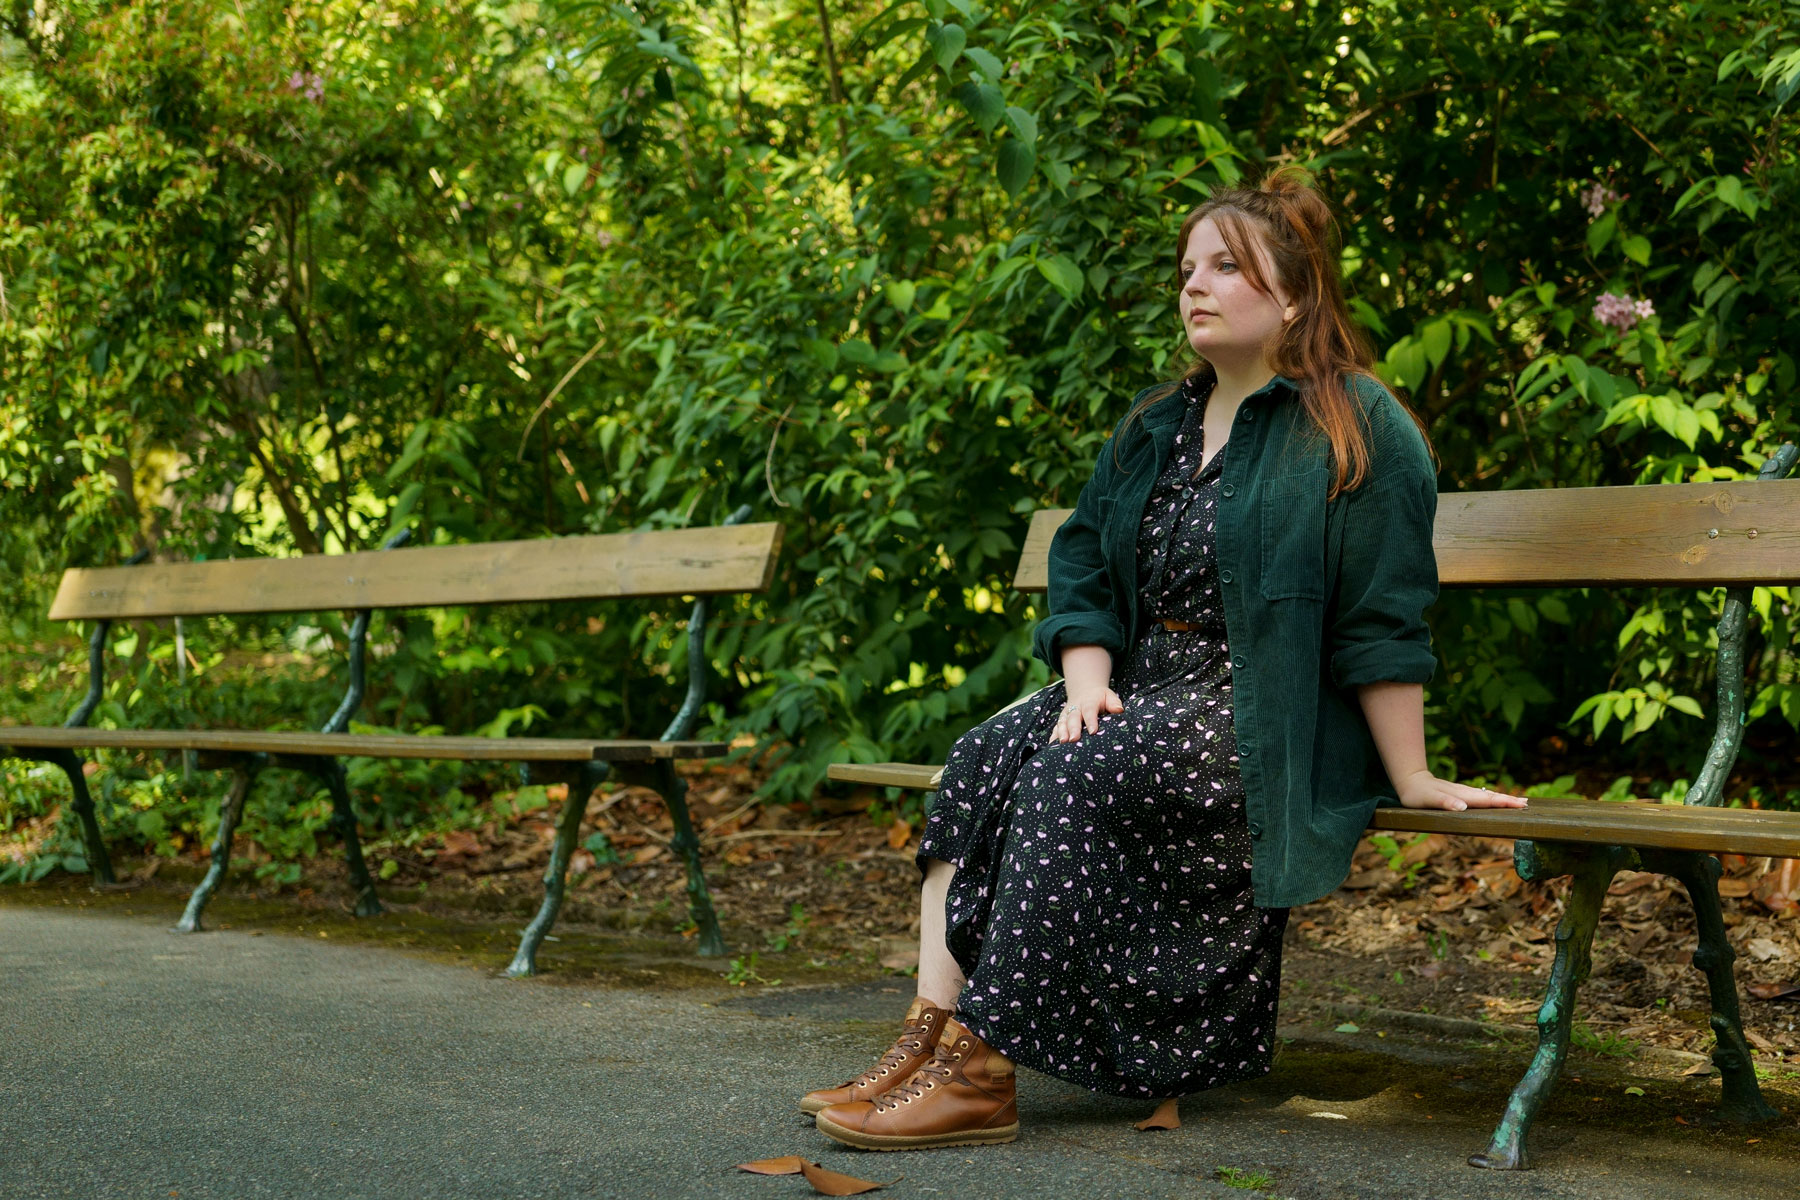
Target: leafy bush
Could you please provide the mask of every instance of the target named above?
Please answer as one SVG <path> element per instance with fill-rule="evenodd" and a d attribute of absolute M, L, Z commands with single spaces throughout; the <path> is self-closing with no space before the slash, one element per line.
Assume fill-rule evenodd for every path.
<path fill-rule="evenodd" d="M 366 549 L 401 524 L 438 543 L 714 522 L 746 500 L 788 535 L 773 590 L 724 602 L 709 653 L 731 670 L 708 713 L 715 732 L 754 735 L 779 799 L 812 794 L 830 761 L 941 756 L 958 732 L 1048 677 L 1026 652 L 1034 605 L 1006 586 L 1031 509 L 1070 503 L 1127 396 L 1180 368 L 1171 235 L 1208 188 L 1296 158 L 1311 163 L 1343 216 L 1345 273 L 1388 376 L 1428 418 L 1448 490 L 1740 478 L 1795 429 L 1797 270 L 1794 4 L 1723 0 L 1694 10 L 1552 0 L 1456 6 L 1064 2 L 576 3 L 362 6 L 331 0 L 306 9 L 206 0 L 159 6 L 89 1 L 0 16 L 0 479 L 0 548 L 10 614 L 6 719 L 57 718 L 80 689 L 75 638 L 37 619 L 63 565 L 111 562 L 141 544 L 170 559 Z M 1442 669 L 1431 689 L 1434 761 L 1485 770 L 1562 733 L 1627 766 L 1688 773 L 1706 734 L 1714 595 L 1575 589 L 1447 594 L 1433 615 Z M 394 614 L 381 625 L 368 717 L 385 728 L 473 730 L 504 712 L 530 713 L 532 733 L 654 732 L 676 702 L 684 606 L 669 602 Z M 337 691 L 286 624 L 198 621 L 189 687 L 172 686 L 171 629 L 147 626 L 102 719 L 317 724 Z M 1800 726 L 1789 589 L 1755 594 L 1751 732 Z M 476 774 L 391 766 L 365 785 L 419 806 Z M 278 656 L 265 671 L 227 670 L 244 649 Z M 207 818 L 178 808 L 166 826 L 200 837 Z"/>

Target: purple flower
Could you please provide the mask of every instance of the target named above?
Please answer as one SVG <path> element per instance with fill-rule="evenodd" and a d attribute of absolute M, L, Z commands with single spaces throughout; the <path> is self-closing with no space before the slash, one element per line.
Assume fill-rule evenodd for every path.
<path fill-rule="evenodd" d="M 600 230 L 595 235 L 597 244 L 602 248 L 607 248 L 614 244 L 616 239 L 610 231 L 604 230 Z"/>
<path fill-rule="evenodd" d="M 1597 322 L 1623 332 L 1629 329 L 1642 318 L 1647 318 L 1655 315 L 1654 305 L 1647 299 L 1632 300 L 1629 296 L 1608 292 L 1598 298 L 1592 310 L 1592 316 Z"/>
<path fill-rule="evenodd" d="M 307 100 L 317 102 L 322 99 L 324 83 L 322 77 L 316 73 L 300 70 L 296 70 L 286 82 L 290 91 L 301 92 Z"/>
<path fill-rule="evenodd" d="M 1609 204 L 1616 203 L 1623 198 L 1617 191 L 1602 183 L 1596 183 L 1581 192 L 1581 201 L 1591 216 L 1598 217 Z"/>

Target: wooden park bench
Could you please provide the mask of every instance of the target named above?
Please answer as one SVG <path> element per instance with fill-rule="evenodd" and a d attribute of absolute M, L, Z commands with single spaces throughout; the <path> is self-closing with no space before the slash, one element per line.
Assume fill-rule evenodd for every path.
<path fill-rule="evenodd" d="M 1609 882 L 1621 869 L 1664 873 L 1684 884 L 1696 914 L 1699 944 L 1692 961 L 1708 978 L 1723 1119 L 1749 1124 L 1778 1118 L 1762 1098 L 1743 1031 L 1717 886 L 1721 869 L 1715 853 L 1800 857 L 1800 814 L 1722 807 L 1724 785 L 1739 750 L 1745 713 L 1745 635 L 1751 587 L 1800 584 L 1800 479 L 1787 479 L 1800 453 L 1790 443 L 1765 464 L 1757 481 L 1440 494 L 1433 541 L 1442 585 L 1452 587 L 1727 587 L 1718 629 L 1716 730 L 1693 788 L 1680 805 L 1539 798 L 1523 809 L 1414 810 L 1396 806 L 1376 809 L 1371 829 L 1515 839 L 1515 867 L 1527 881 L 1571 875 L 1574 880 L 1558 930 L 1550 979 L 1537 1019 L 1539 1046 L 1485 1152 L 1470 1157 L 1472 1166 L 1506 1169 L 1523 1168 L 1525 1137 L 1566 1058 L 1576 989 L 1589 973 L 1591 942 Z M 835 764 L 827 773 L 833 780 L 935 791 L 942 769 L 931 764 Z M 1050 539 L 1070 510 L 1043 510 L 1034 515 L 1013 586 L 1022 593 L 1046 590 Z"/>
<path fill-rule="evenodd" d="M 704 876 L 676 760 L 724 755 L 726 743 L 688 740 L 704 702 L 707 672 L 704 639 L 708 595 L 767 590 L 782 537 L 778 523 L 746 524 L 748 505 L 717 527 L 400 549 L 404 532 L 379 551 L 276 559 L 244 559 L 67 570 L 50 611 L 51 619 L 95 621 L 89 644 L 90 685 L 86 698 L 63 727 L 0 727 L 0 755 L 51 762 L 67 773 L 94 880 L 111 884 L 113 873 L 84 776 L 81 752 L 100 748 L 197 752 L 200 766 L 233 771 L 207 873 L 192 895 L 178 931 L 198 932 L 204 906 L 225 875 L 233 836 L 252 780 L 265 767 L 297 768 L 323 783 L 333 800 L 332 828 L 343 842 L 358 917 L 382 912 L 360 846 L 343 760 L 355 756 L 522 763 L 533 778 L 570 784 L 559 819 L 540 912 L 525 931 L 508 974 L 534 974 L 536 950 L 556 918 L 581 821 L 592 790 L 609 777 L 652 787 L 664 798 L 674 823 L 673 849 L 686 860 L 691 910 L 702 955 L 723 955 L 725 948 Z M 658 739 L 421 736 L 346 733 L 364 693 L 366 637 L 372 609 L 690 595 L 696 597 L 688 625 L 687 692 L 677 715 Z M 95 729 L 86 725 L 101 700 L 108 629 L 114 621 L 199 615 L 304 612 L 355 609 L 348 640 L 348 688 L 321 732 L 218 729 Z"/>

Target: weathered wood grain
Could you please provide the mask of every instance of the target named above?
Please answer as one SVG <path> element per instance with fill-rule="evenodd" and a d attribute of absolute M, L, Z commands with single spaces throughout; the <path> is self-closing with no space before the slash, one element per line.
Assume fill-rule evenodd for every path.
<path fill-rule="evenodd" d="M 296 612 L 765 591 L 771 581 L 783 531 L 778 523 L 756 524 L 414 548 L 276 559 L 245 559 L 70 570 L 65 573 L 49 614 L 52 619 L 137 618 L 266 612 Z"/>
<path fill-rule="evenodd" d="M 1800 583 L 1800 480 L 1440 493 L 1433 540 L 1441 586 L 1651 586 L 1788 585 Z M 1013 585 L 1022 592 L 1041 592 L 1047 587 L 1049 540 L 1073 510 L 1047 509 L 1034 513 Z"/>
<path fill-rule="evenodd" d="M 257 752 L 303 756 L 353 756 L 476 761 L 642 761 L 715 757 L 726 755 L 729 745 L 721 742 L 553 738 L 506 738 L 365 734 L 330 734 L 302 731 L 213 730 L 113 730 L 90 728 L 0 726 L 0 747 L 78 749 L 191 750 L 205 752 Z"/>
<path fill-rule="evenodd" d="M 1607 844 L 1800 858 L 1800 813 L 1568 799 L 1539 798 L 1523 809 L 1471 809 L 1458 812 L 1396 808 L 1377 808 L 1369 828 L 1386 831 L 1425 832 L 1503 838 Z M 828 768 L 828 778 L 837 781 L 925 790 L 935 789 L 941 780 L 942 767 L 922 764 L 884 763 L 876 764 L 835 764 Z"/>

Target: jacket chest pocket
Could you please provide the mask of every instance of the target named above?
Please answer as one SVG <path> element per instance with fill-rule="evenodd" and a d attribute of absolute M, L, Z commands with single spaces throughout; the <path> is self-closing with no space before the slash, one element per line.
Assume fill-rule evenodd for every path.
<path fill-rule="evenodd" d="M 1261 498 L 1261 552 L 1260 593 L 1265 600 L 1296 599 L 1324 600 L 1325 592 L 1326 469 L 1321 469 L 1271 479 L 1264 487 Z"/>

